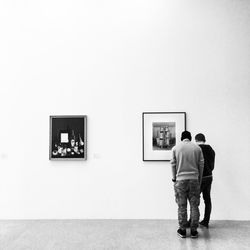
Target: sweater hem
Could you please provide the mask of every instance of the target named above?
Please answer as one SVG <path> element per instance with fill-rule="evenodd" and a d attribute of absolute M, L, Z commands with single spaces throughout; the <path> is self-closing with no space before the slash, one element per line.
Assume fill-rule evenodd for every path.
<path fill-rule="evenodd" d="M 179 176 L 175 179 L 178 181 L 183 180 L 199 180 L 198 176 L 190 175 L 187 175 L 183 176 Z"/>

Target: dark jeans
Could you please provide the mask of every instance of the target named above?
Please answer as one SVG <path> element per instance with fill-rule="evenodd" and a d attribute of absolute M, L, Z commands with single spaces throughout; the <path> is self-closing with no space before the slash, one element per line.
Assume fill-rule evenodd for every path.
<path fill-rule="evenodd" d="M 191 223 L 190 225 L 191 229 L 197 229 L 197 228 L 199 224 L 199 217 L 200 215 L 199 211 L 200 197 L 200 186 L 198 180 L 180 180 L 182 181 L 177 181 L 174 185 L 175 194 L 176 202 L 178 205 L 178 216 L 179 226 L 181 229 L 185 229 L 187 225 L 187 203 L 189 200 L 190 206 L 190 217 Z"/>
<path fill-rule="evenodd" d="M 204 218 L 203 221 L 208 224 L 210 220 L 210 216 L 212 208 L 211 197 L 210 195 L 211 191 L 211 187 L 213 179 L 212 175 L 211 177 L 207 177 L 202 179 L 201 189 L 200 191 L 202 194 L 204 200 L 205 206 Z"/>

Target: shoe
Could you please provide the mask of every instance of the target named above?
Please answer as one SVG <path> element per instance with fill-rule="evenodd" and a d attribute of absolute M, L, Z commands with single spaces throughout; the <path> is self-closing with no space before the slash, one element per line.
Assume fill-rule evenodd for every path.
<path fill-rule="evenodd" d="M 191 232 L 190 237 L 193 238 L 198 238 L 198 233 L 196 229 L 191 229 Z"/>
<path fill-rule="evenodd" d="M 200 225 L 207 228 L 209 227 L 208 223 L 207 223 L 203 220 L 200 222 L 199 223 Z"/>
<path fill-rule="evenodd" d="M 186 229 L 182 229 L 180 227 L 177 231 L 177 234 L 182 238 L 186 238 Z"/>

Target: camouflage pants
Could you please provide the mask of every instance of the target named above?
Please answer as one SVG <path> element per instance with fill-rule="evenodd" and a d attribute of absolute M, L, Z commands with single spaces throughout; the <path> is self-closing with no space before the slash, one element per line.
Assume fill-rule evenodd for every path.
<path fill-rule="evenodd" d="M 200 194 L 200 186 L 198 180 L 183 180 L 179 181 L 176 181 L 174 185 L 176 203 L 178 204 L 178 216 L 179 226 L 181 229 L 185 229 L 187 225 L 187 203 L 189 200 L 190 208 L 190 217 L 191 223 L 190 225 L 191 229 L 197 229 L 199 222 L 200 212 L 199 214 Z"/>

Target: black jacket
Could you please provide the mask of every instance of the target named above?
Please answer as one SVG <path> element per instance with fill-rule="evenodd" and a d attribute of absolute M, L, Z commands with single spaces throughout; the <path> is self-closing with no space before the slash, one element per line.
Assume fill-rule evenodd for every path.
<path fill-rule="evenodd" d="M 201 144 L 199 145 L 201 148 L 203 153 L 204 159 L 204 164 L 203 177 L 207 176 L 211 176 L 214 168 L 215 157 L 215 153 L 211 146 L 207 144 Z"/>

